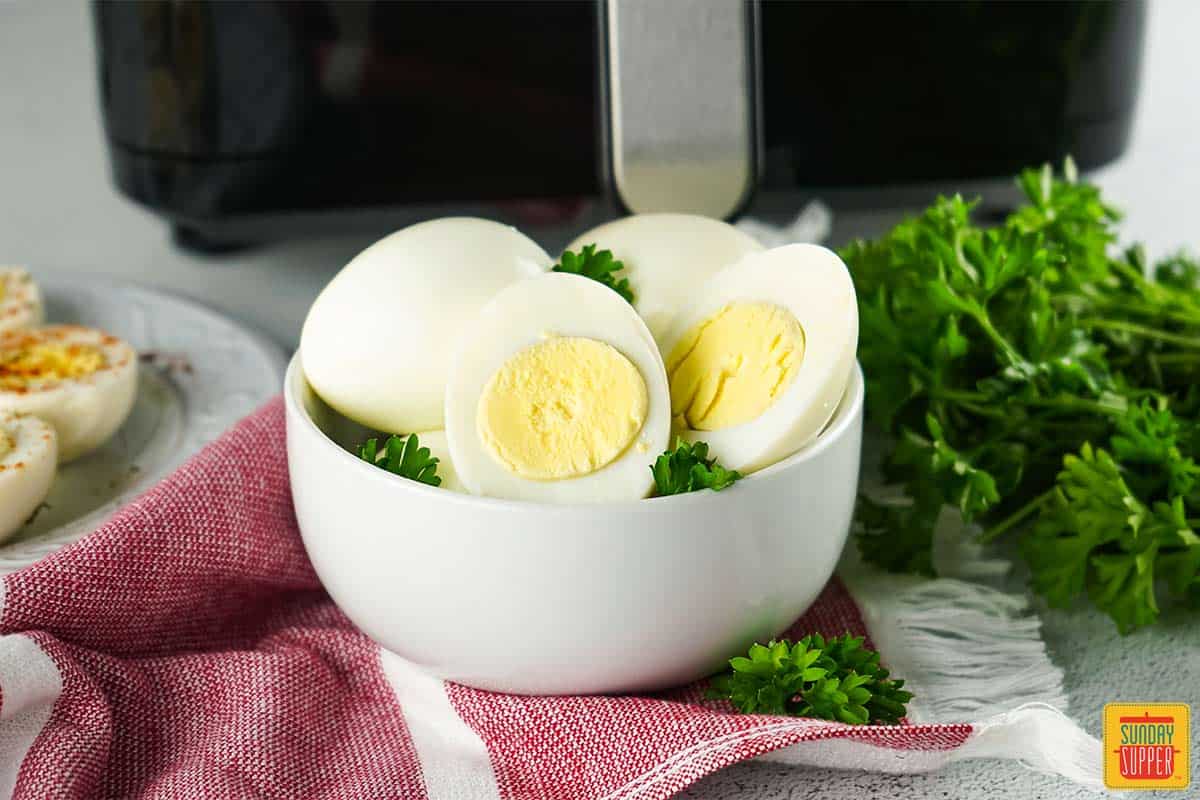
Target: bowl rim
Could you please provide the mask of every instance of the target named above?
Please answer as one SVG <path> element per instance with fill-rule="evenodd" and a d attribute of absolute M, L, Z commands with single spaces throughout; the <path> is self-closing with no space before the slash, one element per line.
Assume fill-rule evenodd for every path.
<path fill-rule="evenodd" d="M 614 503 L 592 504 L 559 504 L 478 496 L 464 492 L 450 491 L 403 479 L 372 466 L 340 446 L 317 425 L 300 400 L 300 384 L 301 380 L 316 395 L 303 372 L 298 350 L 289 363 L 285 374 L 283 392 L 287 422 L 290 427 L 293 417 L 300 419 L 308 434 L 313 435 L 321 442 L 321 447 L 334 453 L 334 457 L 348 469 L 359 471 L 365 481 L 385 481 L 398 492 L 413 492 L 431 498 L 440 498 L 439 502 L 453 503 L 482 509 L 530 511 L 536 509 L 542 512 L 558 514 L 601 509 L 629 513 L 639 511 L 657 511 L 667 506 L 681 506 L 688 504 L 720 502 L 718 498 L 737 492 L 739 487 L 797 467 L 816 458 L 849 435 L 855 420 L 860 418 L 865 395 L 865 382 L 860 364 L 856 360 L 845 394 L 831 423 L 814 442 L 782 460 L 746 476 L 732 486 L 720 492 L 708 490 Z"/>

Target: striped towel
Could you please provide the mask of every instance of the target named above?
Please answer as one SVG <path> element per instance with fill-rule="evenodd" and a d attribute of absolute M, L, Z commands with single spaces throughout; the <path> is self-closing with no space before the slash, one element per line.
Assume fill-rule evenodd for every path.
<path fill-rule="evenodd" d="M 807 719 L 740 715 L 721 702 L 705 700 L 702 684 L 644 696 L 522 697 L 485 692 L 441 681 L 382 649 L 353 626 L 324 593 L 304 553 L 293 514 L 286 464 L 279 454 L 285 431 L 282 404 L 277 399 L 250 417 L 91 535 L 5 578 L 0 586 L 0 795 L 24 798 L 570 798 L 667 798 L 706 774 L 740 760 L 764 756 L 795 764 L 902 773 L 931 770 L 962 757 L 1007 757 L 1085 783 L 1099 783 L 1100 745 L 1062 715 L 1061 674 L 1047 661 L 1036 623 L 1013 597 L 959 581 L 892 582 L 847 566 L 791 631 L 866 634 L 918 695 L 903 726 L 851 726 Z"/>

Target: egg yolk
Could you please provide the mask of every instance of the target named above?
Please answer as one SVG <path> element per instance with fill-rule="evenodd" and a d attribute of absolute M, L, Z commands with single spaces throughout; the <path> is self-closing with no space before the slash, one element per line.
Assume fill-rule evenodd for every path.
<path fill-rule="evenodd" d="M 27 346 L 0 353 L 0 390 L 21 390 L 33 384 L 43 386 L 63 380 L 81 378 L 103 369 L 107 363 L 103 353 L 95 347 L 79 344 L 43 343 Z"/>
<path fill-rule="evenodd" d="M 758 417 L 782 395 L 794 380 L 804 354 L 805 340 L 803 328 L 795 317 L 785 309 L 770 303 L 733 302 L 727 305 L 714 316 L 692 328 L 674 349 L 667 361 L 673 415 L 678 426 L 698 430 L 719 430 L 748 422 Z"/>
<path fill-rule="evenodd" d="M 641 373 L 627 358 L 609 344 L 588 338 L 560 337 L 537 343 L 512 355 L 491 377 L 481 393 L 477 409 L 477 432 L 491 456 L 510 471 L 526 479 L 548 481 L 580 477 L 599 470 L 621 455 L 639 434 L 648 413 L 648 391 Z"/>

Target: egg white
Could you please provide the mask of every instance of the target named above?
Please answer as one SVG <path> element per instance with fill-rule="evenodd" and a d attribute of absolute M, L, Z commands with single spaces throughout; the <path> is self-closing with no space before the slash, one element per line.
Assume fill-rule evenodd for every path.
<path fill-rule="evenodd" d="M 661 343 L 675 313 L 689 301 L 696 286 L 721 269 L 730 265 L 746 255 L 764 249 L 757 241 L 738 229 L 722 221 L 704 216 L 668 213 L 635 214 L 598 226 L 577 237 L 566 249 L 574 251 L 593 243 L 601 250 L 608 249 L 626 267 L 620 275 L 629 279 L 634 295 L 634 306 L 645 321 L 654 338 Z"/>
<path fill-rule="evenodd" d="M 640 499 L 648 495 L 653 486 L 651 464 L 670 442 L 670 396 L 662 359 L 645 325 L 631 306 L 612 290 L 590 279 L 568 274 L 552 273 L 518 282 L 497 294 L 459 336 L 445 395 L 446 440 L 453 464 L 463 485 L 475 495 L 555 503 L 598 503 Z M 477 409 L 482 392 L 492 375 L 514 354 L 551 336 L 582 337 L 609 343 L 636 367 L 646 385 L 648 398 L 647 415 L 640 432 L 626 450 L 601 469 L 581 477 L 547 481 L 524 478 L 506 469 L 491 456 L 477 431 Z"/>
<path fill-rule="evenodd" d="M 28 271 L 19 267 L 0 267 L 0 309 L 0 332 L 36 326 L 42 323 L 44 316 L 44 308 L 40 289 Z"/>
<path fill-rule="evenodd" d="M 128 418 L 136 396 L 138 363 L 137 354 L 129 344 L 100 330 L 77 325 L 52 325 L 24 331 L 10 331 L 0 335 L 0 361 L 7 352 L 41 343 L 76 344 L 94 347 L 105 356 L 105 366 L 92 374 L 74 378 L 33 383 L 19 391 L 0 389 L 0 411 L 39 417 L 49 423 L 57 433 L 59 462 L 65 463 L 86 455 L 105 443 Z"/>
<path fill-rule="evenodd" d="M 444 391 L 452 341 L 494 294 L 515 281 L 544 272 L 552 261 L 540 246 L 510 226 L 482 219 L 460 217 L 433 220 L 402 229 L 368 247 L 340 271 L 314 301 L 303 327 L 300 348 L 302 366 L 311 387 L 330 406 L 348 418 L 370 428 L 401 433 L 442 428 Z"/>
<path fill-rule="evenodd" d="M 858 315 L 855 291 L 848 269 L 836 253 L 815 244 L 793 244 L 750 255 L 718 273 L 694 291 L 695 301 L 677 315 L 664 339 L 664 352 L 668 360 L 677 344 L 693 329 L 733 302 L 767 302 L 788 310 L 804 328 L 805 350 L 794 379 L 780 397 L 758 417 L 747 422 L 719 430 L 681 431 L 684 440 L 708 442 L 711 454 L 725 467 L 747 474 L 788 457 L 814 440 L 832 417 L 844 393 L 855 362 L 858 333 Z"/>
<path fill-rule="evenodd" d="M 20 417 L 10 414 L 0 414 L 0 479 L 0 542 L 7 540 L 25 524 L 46 498 L 54 480 L 57 463 L 57 442 L 54 429 L 47 423 L 34 417 Z"/>

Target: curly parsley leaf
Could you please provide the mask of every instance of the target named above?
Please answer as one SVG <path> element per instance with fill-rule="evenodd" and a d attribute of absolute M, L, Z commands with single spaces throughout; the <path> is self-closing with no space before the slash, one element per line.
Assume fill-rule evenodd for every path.
<path fill-rule="evenodd" d="M 1132 407 L 1115 425 L 1109 452 L 1085 443 L 1078 454 L 1066 455 L 1055 486 L 1030 532 L 1020 544 L 1031 571 L 1033 585 L 1053 606 L 1068 607 L 1078 595 L 1086 594 L 1097 607 L 1109 614 L 1123 634 L 1156 621 L 1160 613 L 1155 583 L 1160 576 L 1166 579 L 1168 593 L 1187 603 L 1200 584 L 1200 541 L 1188 518 L 1188 501 L 1177 492 L 1181 485 L 1194 490 L 1196 466 L 1192 459 L 1183 457 L 1173 442 L 1178 426 L 1169 413 L 1147 402 Z"/>
<path fill-rule="evenodd" d="M 860 553 L 865 561 L 891 572 L 912 573 L 931 577 L 935 575 L 932 559 L 932 545 L 934 526 L 944 504 L 940 493 L 923 492 L 924 499 L 911 497 L 901 504 L 886 504 L 877 502 L 865 494 L 859 495 L 854 521 L 854 533 Z"/>
<path fill-rule="evenodd" d="M 1026 201 L 1000 224 L 986 228 L 972 219 L 977 202 L 939 196 L 930 208 L 874 241 L 858 241 L 841 250 L 856 283 L 862 332 L 858 354 L 868 380 L 867 417 L 891 437 L 883 461 L 886 477 L 903 491 L 904 501 L 880 504 L 863 497 L 859 504 L 855 538 L 865 560 L 892 570 L 932 573 L 933 529 L 946 506 L 985 526 L 984 539 L 1015 534 L 1033 575 L 1032 586 L 1056 606 L 1086 596 L 1125 632 L 1155 620 L 1163 597 L 1200 606 L 1200 552 L 1192 526 L 1200 513 L 1200 261 L 1180 253 L 1152 266 L 1139 246 L 1116 252 L 1118 214 L 1068 161 L 1059 176 L 1048 167 L 1025 171 L 1016 179 Z"/>
<path fill-rule="evenodd" d="M 739 472 L 722 467 L 715 459 L 708 456 L 708 445 L 702 441 L 689 444 L 680 437 L 674 450 L 669 450 L 660 455 L 651 468 L 655 482 L 657 496 L 679 494 L 708 489 L 719 491 L 730 486 L 742 477 Z"/>
<path fill-rule="evenodd" d="M 435 487 L 440 486 L 442 480 L 437 474 L 438 458 L 432 457 L 429 448 L 420 446 L 418 437 L 416 433 L 405 436 L 391 435 L 380 450 L 377 438 L 370 438 L 358 449 L 358 457 L 393 474 Z"/>
<path fill-rule="evenodd" d="M 1155 266 L 1154 275 L 1155 280 L 1160 284 L 1187 291 L 1195 291 L 1200 289 L 1200 262 L 1193 256 L 1182 250 L 1162 260 Z"/>
<path fill-rule="evenodd" d="M 746 657 L 731 658 L 729 671 L 712 678 L 708 697 L 728 700 L 742 713 L 800 716 L 839 721 L 848 724 L 895 723 L 904 717 L 912 694 L 903 689 L 904 681 L 891 678 L 887 670 L 880 666 L 878 653 L 865 647 L 863 638 L 846 635 L 828 639 L 814 633 L 794 643 L 784 640 L 752 645 Z"/>
<path fill-rule="evenodd" d="M 634 295 L 627 278 L 617 278 L 616 274 L 625 268 L 623 262 L 615 259 L 612 252 L 608 250 L 597 251 L 595 243 L 583 247 L 580 252 L 564 251 L 558 262 L 552 267 L 552 271 L 581 275 L 611 288 L 629 303 L 634 303 Z"/>

